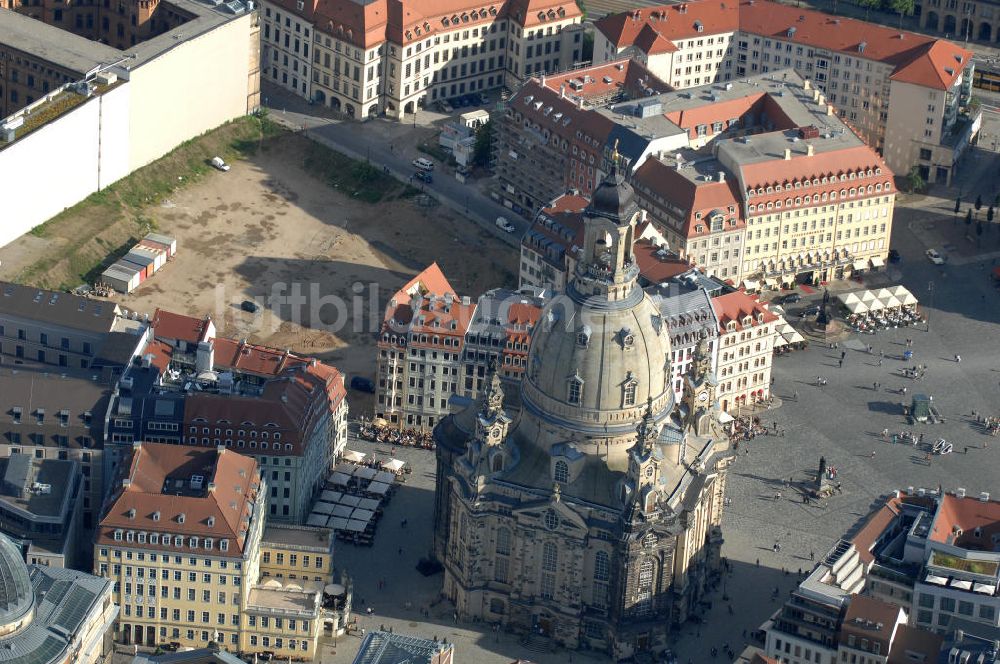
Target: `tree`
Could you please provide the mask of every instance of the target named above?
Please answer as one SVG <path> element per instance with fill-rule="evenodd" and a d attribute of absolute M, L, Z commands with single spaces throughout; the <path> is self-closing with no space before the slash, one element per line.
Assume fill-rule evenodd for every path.
<path fill-rule="evenodd" d="M 915 5 L 915 0 L 888 0 L 889 7 L 895 12 L 899 14 L 899 26 L 902 30 L 902 21 L 904 15 L 910 15 L 913 13 Z"/>
<path fill-rule="evenodd" d="M 973 209 L 969 208 L 966 215 L 965 222 L 967 226 L 971 226 L 973 215 L 972 210 Z"/>
<path fill-rule="evenodd" d="M 489 167 L 491 159 L 493 126 L 492 119 L 476 129 L 473 159 L 476 164 L 485 168 Z"/>
<path fill-rule="evenodd" d="M 987 215 L 987 220 L 988 222 L 992 222 L 994 218 L 994 208 L 995 207 L 991 206 L 988 208 Z"/>
<path fill-rule="evenodd" d="M 921 176 L 918 167 L 914 166 L 907 175 L 906 181 L 909 192 L 912 193 L 922 190 L 925 186 L 925 182 Z"/>
<path fill-rule="evenodd" d="M 983 204 L 981 195 L 977 195 L 974 205 L 977 212 L 980 210 Z"/>
<path fill-rule="evenodd" d="M 882 4 L 882 0 L 857 0 L 857 4 L 865 9 L 865 20 L 867 21 L 869 17 L 869 13 L 871 9 L 879 8 Z"/>

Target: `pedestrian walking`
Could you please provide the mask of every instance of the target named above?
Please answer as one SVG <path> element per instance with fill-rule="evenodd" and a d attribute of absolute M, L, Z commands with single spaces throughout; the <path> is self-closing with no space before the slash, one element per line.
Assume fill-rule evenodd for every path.
<path fill-rule="evenodd" d="M 841 354 L 841 360 L 843 360 L 846 356 L 846 351 L 842 351 Z"/>
<path fill-rule="evenodd" d="M 955 359 L 956 363 L 960 363 L 961 361 L 961 357 L 959 354 L 955 354 Z"/>
<path fill-rule="evenodd" d="M 839 368 L 842 368 L 844 360 L 842 359 L 840 359 L 839 362 Z"/>
<path fill-rule="evenodd" d="M 878 361 L 878 366 L 881 367 L 883 366 L 883 360 L 881 357 Z"/>
<path fill-rule="evenodd" d="M 876 451 L 874 450 L 873 450 L 870 455 L 870 458 L 873 459 L 874 459 L 876 455 Z"/>
<path fill-rule="evenodd" d="M 873 384 L 873 391 L 877 391 L 878 389 L 878 384 L 879 383 L 875 382 Z"/>

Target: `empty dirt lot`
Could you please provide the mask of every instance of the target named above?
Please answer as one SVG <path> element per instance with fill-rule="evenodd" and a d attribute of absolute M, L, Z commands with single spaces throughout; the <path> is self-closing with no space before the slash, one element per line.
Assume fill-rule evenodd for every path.
<path fill-rule="evenodd" d="M 176 257 L 129 296 L 115 296 L 125 309 L 151 314 L 158 307 L 198 316 L 211 315 L 222 335 L 238 337 L 319 357 L 350 374 L 373 375 L 375 359 L 374 338 L 387 298 L 419 271 L 436 260 L 459 294 L 475 297 L 491 287 L 516 285 L 516 252 L 443 207 L 421 207 L 413 197 L 372 204 L 353 199 L 303 170 L 308 139 L 286 133 L 246 160 L 234 162 L 229 173 L 214 172 L 171 193 L 167 200 L 143 210 L 158 232 L 176 237 L 179 247 Z M 262 306 L 256 314 L 240 310 L 243 300 L 254 300 Z M 24 237 L 24 251 L 39 243 L 38 238 Z"/>

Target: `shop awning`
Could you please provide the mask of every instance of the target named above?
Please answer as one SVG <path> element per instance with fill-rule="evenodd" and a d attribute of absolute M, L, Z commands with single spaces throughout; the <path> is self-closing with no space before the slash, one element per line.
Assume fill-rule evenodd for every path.
<path fill-rule="evenodd" d="M 780 348 L 788 344 L 784 337 L 780 334 L 775 335 L 774 348 Z"/>
<path fill-rule="evenodd" d="M 876 268 L 884 266 L 884 260 L 880 257 L 872 257 L 870 260 L 872 266 Z"/>
<path fill-rule="evenodd" d="M 867 261 L 859 260 L 854 262 L 852 265 L 854 271 L 859 271 L 863 270 L 867 268 Z"/>

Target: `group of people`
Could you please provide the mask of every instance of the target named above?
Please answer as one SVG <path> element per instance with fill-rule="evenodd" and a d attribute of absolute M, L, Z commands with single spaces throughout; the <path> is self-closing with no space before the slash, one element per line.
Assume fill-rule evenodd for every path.
<path fill-rule="evenodd" d="M 360 437 L 364 440 L 390 445 L 419 448 L 433 450 L 435 446 L 431 432 L 418 430 L 413 428 L 401 429 L 394 428 L 377 420 L 362 420 L 360 426 Z"/>
<path fill-rule="evenodd" d="M 847 321 L 857 332 L 862 333 L 874 334 L 880 330 L 904 327 L 919 323 L 924 323 L 925 319 L 917 310 L 915 306 L 906 306 L 896 308 L 882 309 L 861 314 L 852 314 L 848 316 Z"/>
<path fill-rule="evenodd" d="M 762 425 L 760 418 L 757 416 L 744 415 L 737 418 L 733 421 L 730 430 L 730 440 L 731 444 L 737 445 L 742 441 L 747 441 L 752 440 L 757 436 L 767 435 L 768 429 Z"/>
<path fill-rule="evenodd" d="M 985 417 L 980 415 L 976 415 L 976 418 L 979 424 L 984 428 L 985 432 L 995 437 L 1000 433 L 1000 417 Z"/>

